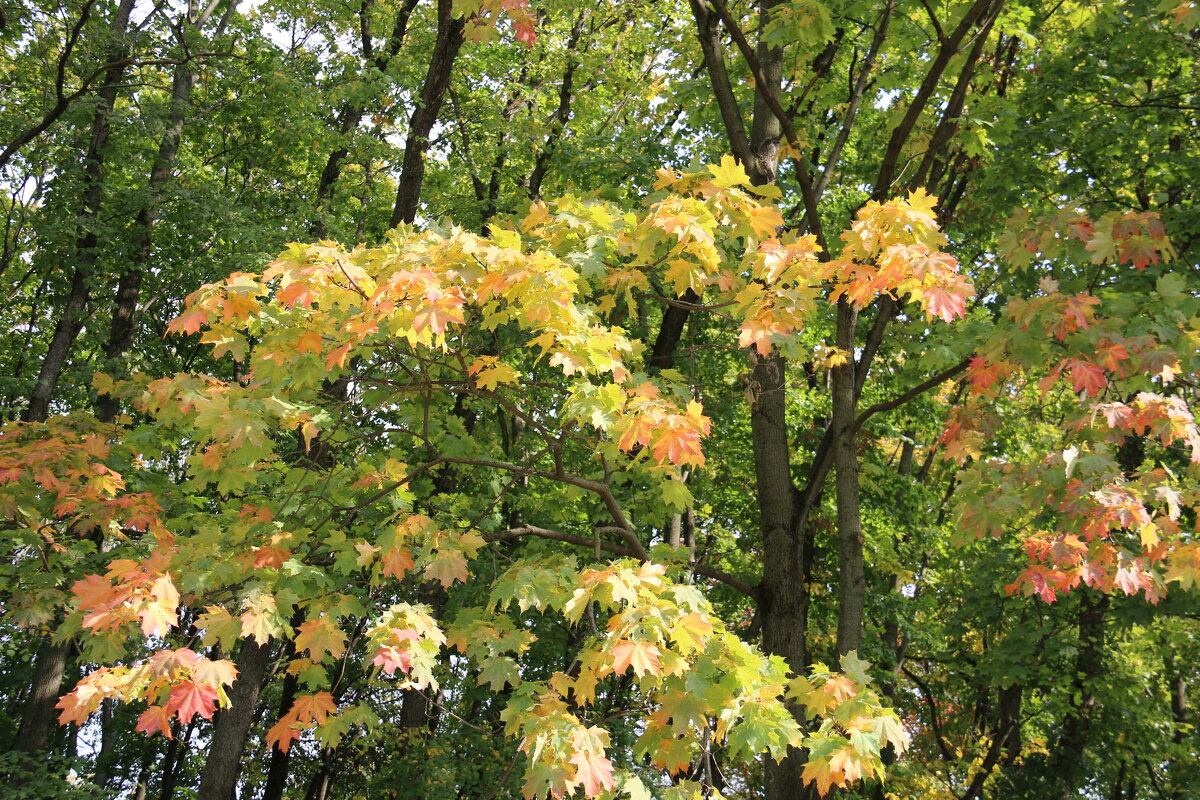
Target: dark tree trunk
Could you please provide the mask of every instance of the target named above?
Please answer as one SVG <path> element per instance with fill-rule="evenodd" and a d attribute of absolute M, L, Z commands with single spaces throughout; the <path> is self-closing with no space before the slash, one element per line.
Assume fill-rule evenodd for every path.
<path fill-rule="evenodd" d="M 109 65 L 104 77 L 104 85 L 98 90 L 88 147 L 84 157 L 84 185 L 75 251 L 75 262 L 69 292 L 35 383 L 25 415 L 27 421 L 44 421 L 49 414 L 49 407 L 68 356 L 83 323 L 83 318 L 89 295 L 89 280 L 97 258 L 99 241 L 92 224 L 98 216 L 103 193 L 104 166 L 110 130 L 110 117 L 127 64 L 128 51 L 124 41 L 134 0 L 121 0 L 110 27 L 115 41 L 107 55 Z"/>
<path fill-rule="evenodd" d="M 836 346 L 843 352 L 849 354 L 845 361 L 831 370 L 832 394 L 831 426 L 837 512 L 837 528 L 839 548 L 838 569 L 839 603 L 838 607 L 837 650 L 840 655 L 860 648 L 865 596 L 865 583 L 863 557 L 863 536 L 860 516 L 856 416 L 856 384 L 854 351 L 856 339 L 857 311 L 843 298 L 837 308 Z"/>
<path fill-rule="evenodd" d="M 410 119 L 396 200 L 391 219 L 391 226 L 414 222 L 425 172 L 425 158 L 430 143 L 429 136 L 438 117 L 449 84 L 454 63 L 464 41 L 465 20 L 453 14 L 453 0 L 437 0 L 437 36 L 422 88 L 416 100 L 416 105 Z"/>
<path fill-rule="evenodd" d="M 1075 701 L 1062 726 L 1057 744 L 1050 761 L 1050 783 L 1054 788 L 1049 796 L 1056 798 L 1074 797 L 1081 782 L 1086 777 L 1084 757 L 1091 727 L 1092 711 L 1096 701 L 1095 684 L 1103 669 L 1105 631 L 1109 597 L 1087 589 L 1080 589 L 1078 625 L 1079 641 L 1072 692 Z"/>
<path fill-rule="evenodd" d="M 197 800 L 232 800 L 240 770 L 242 758 L 262 683 L 271 659 L 271 642 L 261 645 L 248 639 L 243 641 L 237 664 L 239 675 L 229 691 L 231 706 L 221 711 L 216 718 L 212 738 L 201 777 Z"/>
<path fill-rule="evenodd" d="M 70 644 L 54 642 L 50 637 L 45 637 L 34 660 L 34 673 L 15 743 L 16 751 L 32 754 L 43 750 L 55 722 L 55 706 L 59 697 L 68 659 Z"/>
<path fill-rule="evenodd" d="M 163 188 L 171 178 L 180 147 L 191 94 L 198 76 L 187 60 L 177 65 L 172 76 L 172 90 L 167 122 L 151 169 L 144 202 L 136 218 L 132 238 L 132 257 L 119 277 L 108 341 L 105 347 L 105 356 L 111 369 L 119 375 L 125 371 L 118 363 L 132 346 L 136 328 L 136 313 L 145 269 L 151 258 L 154 228 L 158 222 Z M 119 411 L 119 402 L 111 396 L 101 396 L 97 403 L 97 416 L 104 422 L 114 421 Z M 191 0 L 186 16 L 180 23 L 189 27 L 201 28 L 208 20 L 208 16 L 199 14 L 197 0 Z M 213 38 L 220 37 L 236 8 L 237 2 L 231 2 Z M 216 8 L 215 4 L 208 7 L 207 13 Z"/>

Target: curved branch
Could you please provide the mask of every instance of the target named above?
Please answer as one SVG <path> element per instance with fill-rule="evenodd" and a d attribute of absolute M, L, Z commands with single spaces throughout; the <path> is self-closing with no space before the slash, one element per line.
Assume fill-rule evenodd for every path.
<path fill-rule="evenodd" d="M 507 541 L 528 536 L 563 542 L 589 548 L 594 548 L 598 545 L 594 539 L 529 525 L 482 535 L 486 541 Z M 721 582 L 755 600 L 759 600 L 759 592 L 755 587 L 736 577 L 717 569 L 701 564 L 691 567 L 695 573 Z M 599 541 L 600 549 L 615 555 L 636 557 L 645 560 L 644 556 L 639 556 L 628 548 L 608 542 Z M 602 531 L 611 531 L 625 535 L 622 529 L 609 527 L 598 529 Z"/>
<path fill-rule="evenodd" d="M 439 458 L 444 463 L 449 463 L 492 468 L 508 471 L 518 475 L 541 478 L 579 487 L 597 495 L 604 504 L 615 524 L 614 530 L 618 531 L 630 549 L 630 554 L 644 561 L 649 560 L 648 553 L 625 516 L 610 488 L 607 484 L 562 471 L 552 472 L 516 464 L 489 460 L 447 456 L 443 455 Z"/>
<path fill-rule="evenodd" d="M 891 400 L 874 404 L 859 414 L 855 421 L 855 429 L 860 428 L 868 419 L 876 414 L 892 410 L 901 406 L 918 396 L 963 372 L 969 365 L 971 359 L 965 359 L 957 364 L 941 372 L 914 386 Z"/>

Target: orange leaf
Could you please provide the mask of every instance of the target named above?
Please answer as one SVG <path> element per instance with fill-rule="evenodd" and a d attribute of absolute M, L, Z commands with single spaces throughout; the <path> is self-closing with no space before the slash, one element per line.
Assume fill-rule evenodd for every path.
<path fill-rule="evenodd" d="M 334 623 L 330 617 L 323 617 L 317 620 L 308 621 L 299 626 L 299 632 L 295 639 L 297 649 L 309 651 L 310 656 L 313 661 L 320 661 L 327 652 L 335 658 L 340 657 L 345 651 L 346 636 Z"/>
<path fill-rule="evenodd" d="M 169 721 L 170 716 L 166 708 L 161 706 L 150 706 L 139 716 L 136 726 L 136 730 L 150 736 L 156 733 L 161 733 L 169 739 L 173 738 L 171 733 Z"/>
<path fill-rule="evenodd" d="M 613 647 L 611 652 L 613 657 L 613 670 L 618 674 L 625 673 L 631 666 L 637 676 L 641 677 L 648 673 L 654 675 L 660 674 L 661 668 L 659 660 L 660 652 L 656 646 L 647 642 L 624 641 Z"/>
<path fill-rule="evenodd" d="M 571 757 L 569 762 L 577 767 L 573 783 L 583 786 L 585 796 L 594 797 L 605 791 L 612 790 L 614 786 L 614 781 L 611 761 L 599 752 L 591 751 L 587 752 L 575 752 Z"/>
<path fill-rule="evenodd" d="M 215 687 L 206 683 L 196 683 L 192 681 L 185 681 L 176 686 L 171 690 L 166 708 L 167 712 L 175 714 L 179 719 L 181 723 L 188 723 L 197 714 L 205 719 L 211 719 L 216 708 L 218 693 Z"/>

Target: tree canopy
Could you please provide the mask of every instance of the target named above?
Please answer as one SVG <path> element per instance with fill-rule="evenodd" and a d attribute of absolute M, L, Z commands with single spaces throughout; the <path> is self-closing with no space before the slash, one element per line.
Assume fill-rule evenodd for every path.
<path fill-rule="evenodd" d="M 1200 743 L 1191 714 L 1200 670 L 1200 432 L 1192 415 L 1200 385 L 1200 12 L 1195 3 L 1044 0 L 628 0 L 582 6 L 557 0 L 427 0 L 319 2 L 32 0 L 0 8 L 0 187 L 4 188 L 0 368 L 0 768 L 14 797 L 230 798 L 818 798 L 1187 798 L 1200 788 Z"/>

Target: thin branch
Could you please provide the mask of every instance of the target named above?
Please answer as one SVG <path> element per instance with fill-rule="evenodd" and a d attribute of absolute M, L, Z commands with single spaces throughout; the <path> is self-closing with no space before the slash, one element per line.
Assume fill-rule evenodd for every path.
<path fill-rule="evenodd" d="M 916 685 L 927 704 L 930 714 L 931 728 L 942 759 L 947 762 L 952 762 L 956 760 L 943 738 L 940 722 L 931 691 L 922 679 L 909 670 L 907 666 L 902 666 L 900 671 Z"/>
<path fill-rule="evenodd" d="M 536 526 L 527 525 L 520 527 L 482 535 L 486 541 L 507 541 L 528 536 L 563 542 L 589 548 L 594 548 L 598 545 L 595 538 L 560 532 Z M 692 568 L 695 573 L 721 582 L 753 599 L 759 599 L 759 593 L 757 589 L 744 581 L 720 570 L 698 563 Z M 600 549 L 615 555 L 636 557 L 646 561 L 644 555 L 640 556 L 623 546 L 600 540 L 599 545 Z M 601 527 L 597 532 L 615 532 L 623 536 L 625 532 L 621 528 Z"/>
<path fill-rule="evenodd" d="M 945 370 L 914 386 L 891 400 L 874 404 L 859 414 L 855 421 L 855 429 L 860 428 L 868 419 L 876 414 L 892 410 L 901 406 L 927 391 L 956 376 L 965 370 L 969 365 L 971 359 L 965 359 L 957 364 Z"/>

